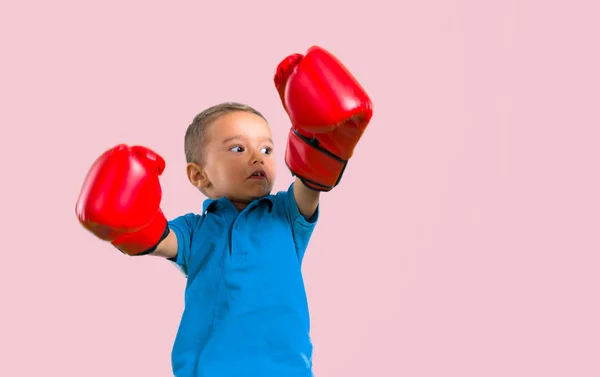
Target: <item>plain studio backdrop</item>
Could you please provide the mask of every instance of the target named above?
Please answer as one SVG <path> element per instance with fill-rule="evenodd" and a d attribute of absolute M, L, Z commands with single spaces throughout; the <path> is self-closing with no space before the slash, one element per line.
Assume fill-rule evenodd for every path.
<path fill-rule="evenodd" d="M 243 101 L 263 111 L 273 127 L 278 163 L 278 190 L 286 188 L 293 179 L 282 161 L 289 124 L 272 83 L 276 65 L 286 56 L 319 44 L 337 56 L 353 73 L 372 97 L 375 114 L 340 184 L 334 191 L 323 195 L 321 219 L 310 244 L 303 268 L 310 302 L 316 377 L 569 376 L 600 376 L 599 270 L 600 234 L 599 126 L 600 74 L 598 1 L 442 1 L 269 1 L 83 2 L 2 1 L 0 16 L 0 101 L 2 181 L 2 229 L 0 367 L 1 376 L 132 376 L 161 377 L 171 375 L 170 354 L 182 310 L 185 278 L 173 265 L 157 258 L 128 258 L 81 228 L 73 209 L 86 172 L 100 153 L 119 143 L 150 146 L 165 158 L 163 209 L 169 218 L 200 210 L 204 198 L 186 181 L 183 143 L 186 127 L 200 110 L 222 101 Z"/>

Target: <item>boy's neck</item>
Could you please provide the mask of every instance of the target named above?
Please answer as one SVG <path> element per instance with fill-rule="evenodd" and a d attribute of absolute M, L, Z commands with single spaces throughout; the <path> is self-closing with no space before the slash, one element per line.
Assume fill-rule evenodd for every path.
<path fill-rule="evenodd" d="M 232 201 L 233 206 L 240 212 L 245 209 L 248 205 L 248 203 L 242 202 Z"/>

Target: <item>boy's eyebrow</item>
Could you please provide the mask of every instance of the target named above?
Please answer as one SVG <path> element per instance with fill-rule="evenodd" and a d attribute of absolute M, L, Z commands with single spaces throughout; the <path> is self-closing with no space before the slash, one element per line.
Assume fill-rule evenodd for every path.
<path fill-rule="evenodd" d="M 237 136 L 232 136 L 227 138 L 223 140 L 223 144 L 226 144 L 234 140 L 239 139 L 243 139 L 243 137 L 239 135 L 235 135 Z M 267 141 L 272 144 L 274 144 L 273 139 L 269 137 L 268 137 L 261 138 L 261 141 Z"/>
<path fill-rule="evenodd" d="M 225 144 L 237 139 L 239 139 L 242 137 L 240 136 L 231 136 L 233 137 L 229 137 L 223 140 L 223 144 Z"/>

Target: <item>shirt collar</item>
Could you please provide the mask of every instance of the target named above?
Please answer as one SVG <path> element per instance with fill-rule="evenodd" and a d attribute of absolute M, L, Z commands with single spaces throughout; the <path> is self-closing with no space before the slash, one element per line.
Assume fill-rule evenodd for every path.
<path fill-rule="evenodd" d="M 214 211 L 218 208 L 219 204 L 226 205 L 230 205 L 231 203 L 227 198 L 223 197 L 218 199 L 206 199 L 203 203 L 203 213 L 205 214 L 210 211 Z M 273 195 L 269 195 L 256 199 L 250 203 L 247 207 L 255 206 L 265 201 L 272 205 L 274 203 L 274 199 Z"/>

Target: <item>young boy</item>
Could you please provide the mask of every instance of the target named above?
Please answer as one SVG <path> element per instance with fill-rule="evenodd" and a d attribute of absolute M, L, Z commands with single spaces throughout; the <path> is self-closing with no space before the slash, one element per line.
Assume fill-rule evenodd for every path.
<path fill-rule="evenodd" d="M 308 306 L 301 271 L 303 257 L 319 215 L 320 192 L 329 191 L 339 183 L 347 162 L 371 118 L 372 106 L 366 93 L 337 59 L 321 48 L 312 47 L 305 56 L 293 54 L 280 63 L 274 80 L 292 124 L 285 155 L 286 164 L 296 178 L 287 190 L 272 194 L 275 175 L 274 147 L 268 122 L 261 113 L 249 106 L 237 103 L 222 103 L 205 110 L 196 116 L 185 134 L 185 150 L 188 180 L 206 196 L 201 214 L 189 213 L 167 221 L 160 208 L 161 196 L 159 177 L 165 168 L 165 162 L 158 154 L 145 147 L 118 145 L 99 157 L 86 177 L 76 208 L 77 216 L 85 228 L 128 255 L 153 255 L 166 258 L 177 264 L 187 276 L 185 308 L 172 352 L 173 373 L 178 377 L 226 377 L 249 376 L 312 377 L 312 348 Z"/>

